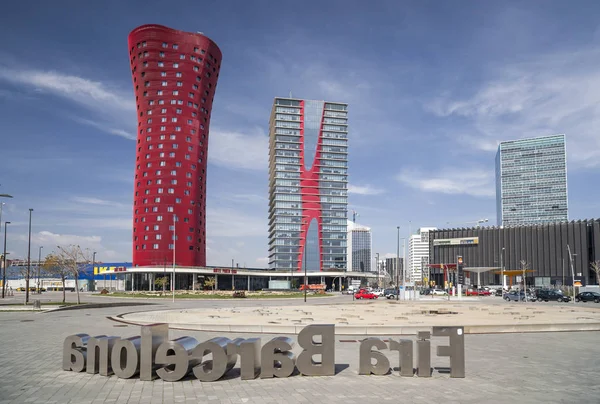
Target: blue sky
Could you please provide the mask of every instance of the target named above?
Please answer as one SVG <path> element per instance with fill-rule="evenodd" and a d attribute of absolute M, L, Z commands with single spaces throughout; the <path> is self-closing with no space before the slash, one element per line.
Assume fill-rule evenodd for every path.
<path fill-rule="evenodd" d="M 232 258 L 244 266 L 267 266 L 267 129 L 273 97 L 289 95 L 349 103 L 350 144 L 349 157 L 350 208 L 359 212 L 358 222 L 373 228 L 374 252 L 393 255 L 396 249 L 396 226 L 401 226 L 401 238 L 420 226 L 465 226 L 483 217 L 495 223 L 494 157 L 498 141 L 560 133 L 567 134 L 570 219 L 599 217 L 600 205 L 600 69 L 600 3 L 578 0 L 576 7 L 565 1 L 492 2 L 390 1 L 203 1 L 114 1 L 90 2 L 57 0 L 50 2 L 8 2 L 0 15 L 0 119 L 1 123 L 0 192 L 16 196 L 6 202 L 3 219 L 9 221 L 8 251 L 17 257 L 26 256 L 28 208 L 33 208 L 33 252 L 42 244 L 46 254 L 58 245 L 76 243 L 98 251 L 99 261 L 131 260 L 131 226 L 136 117 L 127 50 L 127 34 L 139 24 L 156 23 L 187 31 L 201 31 L 213 39 L 224 53 L 213 109 L 210 132 L 207 210 L 208 265 L 228 265 Z"/>

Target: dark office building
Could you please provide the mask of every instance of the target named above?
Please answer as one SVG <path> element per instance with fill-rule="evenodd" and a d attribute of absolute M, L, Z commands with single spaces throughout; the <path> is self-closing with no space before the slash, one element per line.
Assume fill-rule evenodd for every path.
<path fill-rule="evenodd" d="M 502 265 L 505 271 L 521 269 L 521 260 L 526 261 L 529 269 L 534 271 L 527 275 L 528 285 L 547 286 L 572 285 L 572 269 L 575 276 L 582 276 L 586 284 L 597 284 L 596 277 L 589 264 L 600 259 L 600 218 L 548 224 L 515 226 L 501 228 L 490 227 L 434 230 L 430 232 L 430 264 L 456 264 L 458 256 L 462 256 L 465 270 L 471 267 L 495 267 L 498 271 Z M 498 285 L 502 284 L 501 275 L 493 270 L 481 274 L 481 285 Z M 431 279 L 440 285 L 444 284 L 443 270 L 439 268 L 431 268 Z M 472 273 L 471 280 L 477 277 Z"/>

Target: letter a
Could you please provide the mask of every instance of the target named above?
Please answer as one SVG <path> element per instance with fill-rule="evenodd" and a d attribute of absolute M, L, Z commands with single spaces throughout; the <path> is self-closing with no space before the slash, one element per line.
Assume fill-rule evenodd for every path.
<path fill-rule="evenodd" d="M 379 375 L 384 375 L 388 373 L 390 368 L 390 363 L 386 356 L 382 352 L 372 350 L 373 348 L 382 349 L 387 349 L 386 343 L 377 338 L 367 338 L 361 342 L 359 350 L 359 375 L 368 375 L 372 374 Z M 376 359 L 376 364 L 372 366 L 372 358 Z"/>
<path fill-rule="evenodd" d="M 81 372 L 85 370 L 86 363 L 86 359 L 83 352 L 83 347 L 87 342 L 90 337 L 88 334 L 75 334 L 77 335 L 72 335 L 66 338 L 63 344 L 63 369 L 69 371 Z"/>

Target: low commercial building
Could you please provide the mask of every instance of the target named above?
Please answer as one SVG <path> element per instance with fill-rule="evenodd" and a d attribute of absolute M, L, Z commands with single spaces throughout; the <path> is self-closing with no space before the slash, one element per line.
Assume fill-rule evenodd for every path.
<path fill-rule="evenodd" d="M 529 271 L 526 276 L 528 285 L 546 287 L 566 285 L 573 285 L 573 278 L 588 284 L 597 284 L 596 277 L 591 267 L 591 263 L 600 259 L 600 219 L 592 219 L 566 222 L 504 227 L 488 227 L 441 229 L 429 232 L 430 251 L 429 255 L 430 267 L 430 280 L 439 285 L 444 285 L 448 275 L 447 268 L 453 268 L 461 256 L 465 272 L 465 284 L 477 284 L 477 272 L 480 272 L 480 285 L 499 285 L 503 283 L 501 277 L 502 271 L 516 277 L 516 270 L 522 271 L 524 265 Z"/>

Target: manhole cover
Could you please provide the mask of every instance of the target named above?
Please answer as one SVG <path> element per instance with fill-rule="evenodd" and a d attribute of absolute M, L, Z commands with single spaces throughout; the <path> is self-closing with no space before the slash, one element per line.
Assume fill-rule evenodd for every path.
<path fill-rule="evenodd" d="M 35 320 L 20 320 L 20 322 L 32 322 Z"/>

